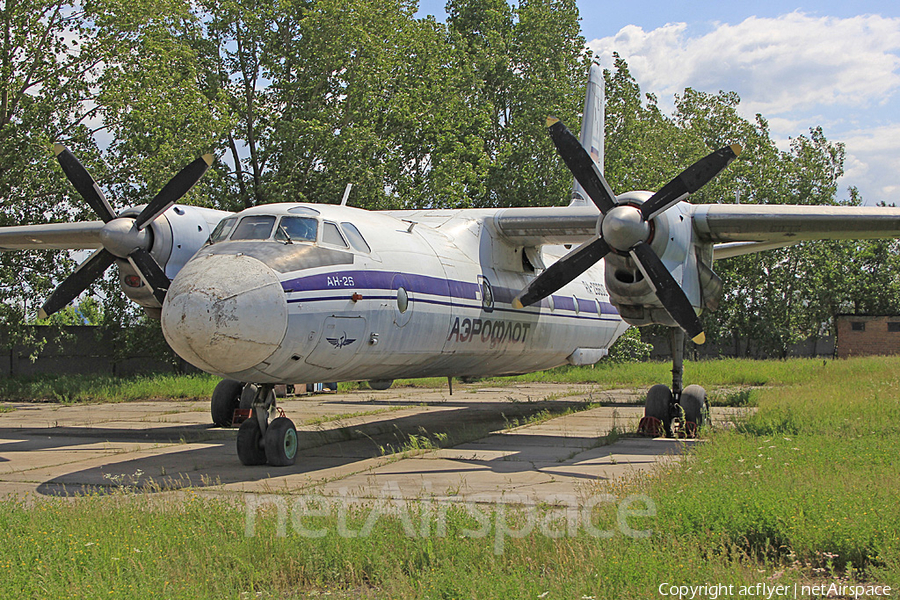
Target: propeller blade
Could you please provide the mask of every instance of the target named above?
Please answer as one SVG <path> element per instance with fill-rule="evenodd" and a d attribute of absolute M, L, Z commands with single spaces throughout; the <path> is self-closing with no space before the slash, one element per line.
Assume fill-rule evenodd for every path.
<path fill-rule="evenodd" d="M 206 154 L 187 165 L 169 181 L 142 211 L 136 219 L 135 224 L 138 229 L 143 229 L 167 210 L 182 197 L 197 183 L 212 164 L 214 156 L 210 154 Z"/>
<path fill-rule="evenodd" d="M 54 147 L 54 152 L 59 163 L 67 177 L 82 197 L 90 206 L 103 222 L 107 223 L 116 218 L 116 214 L 102 192 L 86 169 L 69 149 L 64 144 L 56 143 Z"/>
<path fill-rule="evenodd" d="M 726 168 L 741 152 L 741 145 L 734 144 L 720 149 L 697 161 L 669 182 L 646 201 L 641 207 L 644 219 L 648 221 L 689 195 L 696 192 Z"/>
<path fill-rule="evenodd" d="M 584 244 L 573 250 L 560 260 L 553 264 L 536 278 L 530 282 L 526 288 L 515 297 L 512 302 L 513 307 L 519 309 L 533 304 L 548 296 L 569 283 L 610 252 L 610 246 L 600 237 Z"/>
<path fill-rule="evenodd" d="M 99 278 L 114 261 L 116 257 L 104 249 L 99 249 L 86 260 L 53 291 L 39 311 L 38 318 L 44 319 L 63 308 L 89 287 L 95 280 Z"/>
<path fill-rule="evenodd" d="M 554 117 L 547 117 L 547 124 L 550 134 L 559 154 L 576 179 L 600 211 L 604 214 L 617 205 L 615 196 L 596 164 L 575 135 L 558 119 Z"/>
<path fill-rule="evenodd" d="M 146 285 L 150 287 L 156 299 L 162 303 L 170 285 L 170 280 L 150 253 L 146 250 L 140 248 L 135 250 L 128 256 L 128 260 L 132 265 L 141 275 Z"/>
<path fill-rule="evenodd" d="M 705 336 L 699 319 L 687 296 L 649 244 L 641 242 L 630 250 L 631 255 L 650 284 L 658 298 L 669 314 L 687 333 L 696 344 L 705 344 Z"/>

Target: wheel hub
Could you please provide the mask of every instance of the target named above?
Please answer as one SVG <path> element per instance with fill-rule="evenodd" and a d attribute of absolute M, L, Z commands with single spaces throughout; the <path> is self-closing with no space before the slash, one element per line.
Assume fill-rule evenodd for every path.
<path fill-rule="evenodd" d="M 296 455 L 298 447 L 298 441 L 296 431 L 292 429 L 288 429 L 283 439 L 284 451 L 284 455 L 290 459 L 293 459 Z"/>

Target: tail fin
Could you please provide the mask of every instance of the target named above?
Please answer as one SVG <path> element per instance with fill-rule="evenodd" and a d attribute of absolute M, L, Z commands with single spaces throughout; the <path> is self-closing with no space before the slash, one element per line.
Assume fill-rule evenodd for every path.
<path fill-rule="evenodd" d="M 596 64 L 591 64 L 585 99 L 580 137 L 581 144 L 589 153 L 602 173 L 604 169 L 604 139 L 605 117 L 605 85 L 602 68 Z M 572 205 L 593 204 L 576 180 L 573 187 Z"/>

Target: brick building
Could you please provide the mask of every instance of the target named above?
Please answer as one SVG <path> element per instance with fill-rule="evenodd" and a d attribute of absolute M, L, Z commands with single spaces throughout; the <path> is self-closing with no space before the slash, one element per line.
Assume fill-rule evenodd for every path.
<path fill-rule="evenodd" d="M 838 358 L 844 358 L 869 355 L 889 355 L 900 354 L 900 315 L 852 315 L 846 314 L 836 316 L 836 352 Z"/>

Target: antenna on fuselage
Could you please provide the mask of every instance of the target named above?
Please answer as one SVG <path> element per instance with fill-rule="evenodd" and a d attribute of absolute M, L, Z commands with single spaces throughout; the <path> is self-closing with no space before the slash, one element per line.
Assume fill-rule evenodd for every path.
<path fill-rule="evenodd" d="M 348 183 L 345 188 L 345 189 L 340 205 L 342 206 L 346 206 L 351 190 L 353 185 L 352 183 Z"/>

